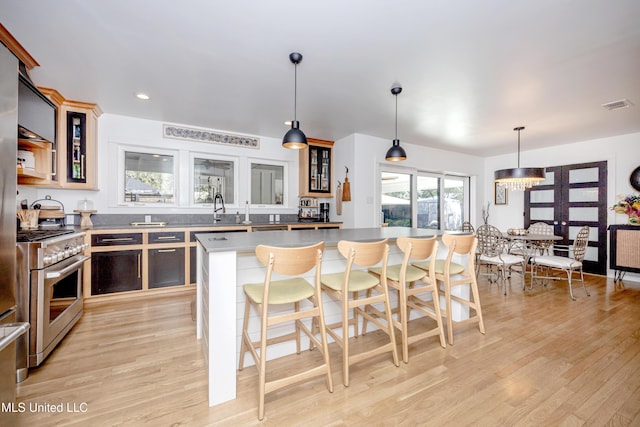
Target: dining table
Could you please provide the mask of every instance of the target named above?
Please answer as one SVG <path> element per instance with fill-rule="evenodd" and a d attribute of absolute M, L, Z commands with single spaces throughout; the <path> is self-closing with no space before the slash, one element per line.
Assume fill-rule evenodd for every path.
<path fill-rule="evenodd" d="M 559 241 L 563 240 L 563 236 L 539 233 L 539 234 L 530 233 L 516 234 L 503 233 L 503 237 L 508 241 L 507 249 L 509 253 L 516 252 L 525 258 L 525 265 L 527 265 L 537 250 L 541 247 L 543 242 L 548 242 L 552 243 L 555 241 Z"/>

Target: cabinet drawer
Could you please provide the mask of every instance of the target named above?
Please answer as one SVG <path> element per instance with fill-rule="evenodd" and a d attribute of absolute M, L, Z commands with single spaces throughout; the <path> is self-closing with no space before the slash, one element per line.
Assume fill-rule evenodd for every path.
<path fill-rule="evenodd" d="M 150 244 L 167 243 L 171 243 L 184 242 L 185 235 L 184 232 L 152 232 L 148 234 L 148 243 Z"/>
<path fill-rule="evenodd" d="M 198 234 L 206 234 L 223 233 L 244 232 L 248 232 L 248 227 L 242 227 L 244 228 L 234 229 L 222 229 L 218 231 L 207 230 L 205 231 L 192 231 L 190 234 L 190 242 L 195 242 L 196 240 L 195 236 Z"/>
<path fill-rule="evenodd" d="M 91 246 L 106 246 L 127 245 L 131 245 L 142 244 L 142 233 L 118 233 L 110 234 L 99 234 L 91 236 Z"/>

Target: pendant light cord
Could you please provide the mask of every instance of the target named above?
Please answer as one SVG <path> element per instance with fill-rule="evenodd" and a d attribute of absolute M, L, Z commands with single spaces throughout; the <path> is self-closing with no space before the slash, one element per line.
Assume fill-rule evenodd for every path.
<path fill-rule="evenodd" d="M 397 137 L 397 117 L 397 94 L 395 94 L 395 109 L 395 140 L 399 139 Z"/>
<path fill-rule="evenodd" d="M 518 129 L 518 148 L 517 163 L 517 167 L 520 168 L 520 133 L 521 129 Z"/>
<path fill-rule="evenodd" d="M 297 121 L 297 63 L 295 63 L 294 66 L 294 121 Z"/>

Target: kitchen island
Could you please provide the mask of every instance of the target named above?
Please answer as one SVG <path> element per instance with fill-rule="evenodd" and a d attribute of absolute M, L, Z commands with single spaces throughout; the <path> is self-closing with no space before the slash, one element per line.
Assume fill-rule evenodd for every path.
<path fill-rule="evenodd" d="M 400 263 L 403 257 L 394 243 L 398 237 L 428 237 L 443 234 L 437 230 L 396 227 L 382 228 L 304 230 L 295 232 L 271 231 L 256 233 L 241 233 L 197 234 L 198 249 L 197 254 L 197 306 L 196 336 L 201 341 L 207 362 L 209 391 L 209 405 L 213 406 L 236 398 L 236 371 L 241 339 L 244 296 L 242 285 L 249 282 L 260 282 L 264 280 L 265 269 L 255 257 L 255 247 L 261 244 L 292 247 L 309 245 L 324 241 L 325 247 L 322 263 L 322 273 L 344 271 L 345 261 L 337 250 L 337 241 L 346 240 L 365 242 L 388 238 L 390 250 L 389 263 Z M 340 304 L 325 298 L 323 302 L 327 324 L 340 320 Z M 280 343 L 269 348 L 268 360 L 296 352 L 294 343 Z M 259 336 L 259 318 L 252 312 L 249 329 L 250 335 L 256 340 Z M 467 314 L 454 308 L 453 317 L 463 319 Z M 446 248 L 440 247 L 439 258 L 446 254 Z M 462 288 L 460 295 L 468 297 Z M 313 283 L 312 273 L 308 280 Z M 249 356 L 246 362 L 253 362 Z M 277 332 L 289 332 L 285 329 Z"/>

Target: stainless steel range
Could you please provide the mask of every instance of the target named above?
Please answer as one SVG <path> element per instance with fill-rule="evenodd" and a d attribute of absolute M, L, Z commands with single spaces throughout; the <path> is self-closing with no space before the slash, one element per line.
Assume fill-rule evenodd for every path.
<path fill-rule="evenodd" d="M 57 230 L 41 230 L 19 231 L 17 235 L 17 303 L 16 316 L 18 321 L 29 322 L 31 326 L 27 336 L 28 346 L 17 346 L 22 349 L 28 348 L 28 354 L 18 354 L 17 367 L 18 382 L 27 378 L 27 368 L 39 366 L 80 318 L 83 312 L 83 264 L 90 258 L 82 254 L 87 245 L 83 242 L 85 233 L 67 229 Z"/>

